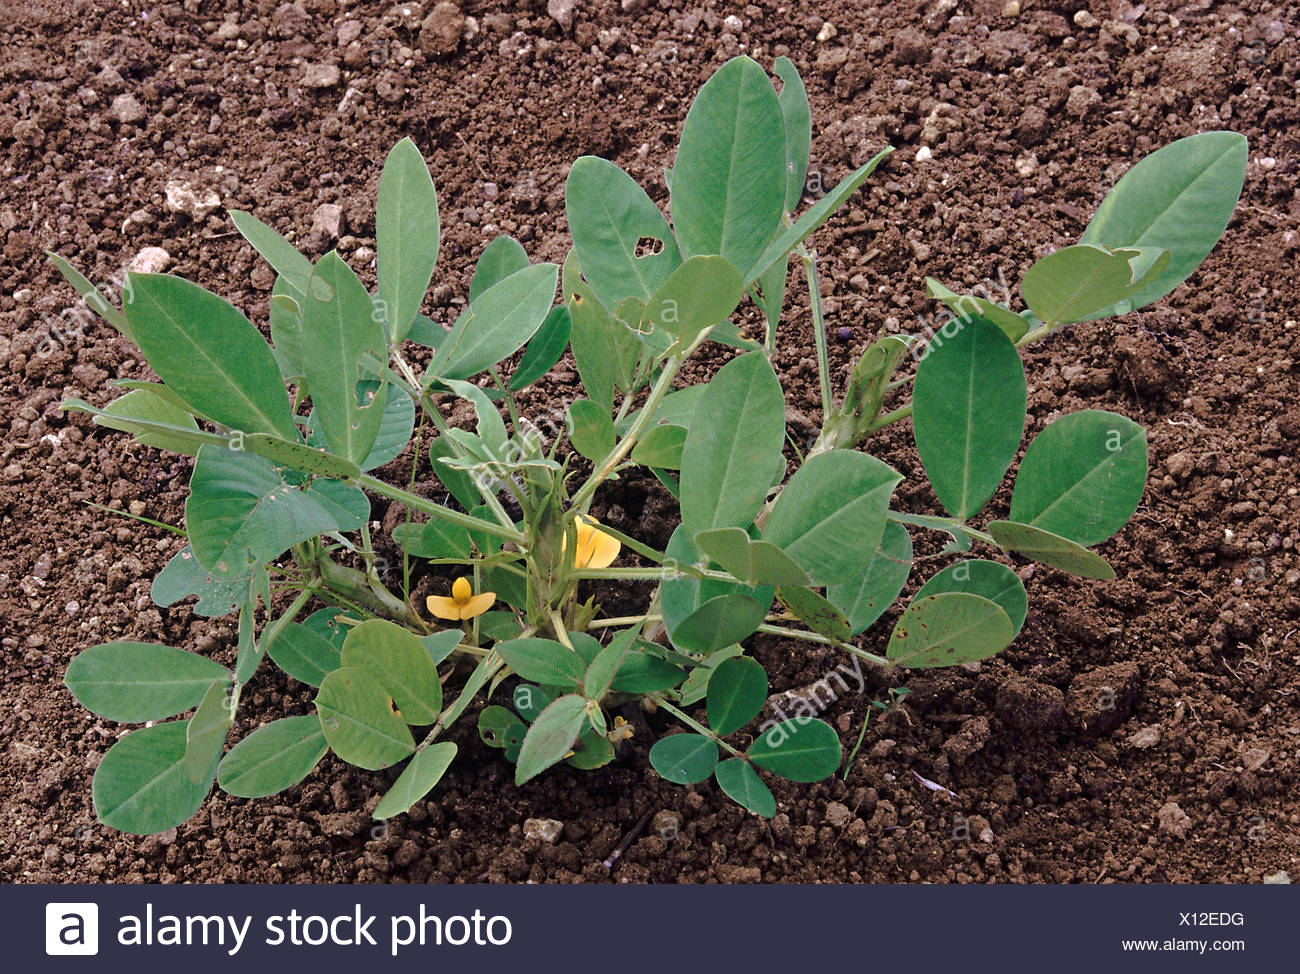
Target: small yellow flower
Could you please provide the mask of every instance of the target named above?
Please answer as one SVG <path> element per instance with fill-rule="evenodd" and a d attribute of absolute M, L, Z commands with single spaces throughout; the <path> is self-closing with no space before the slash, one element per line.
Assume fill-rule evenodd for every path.
<path fill-rule="evenodd" d="M 603 569 L 609 567 L 617 558 L 621 548 L 620 542 L 611 535 L 598 529 L 598 521 L 586 515 L 578 515 L 575 522 L 577 537 L 577 548 L 575 553 L 573 567 L 579 569 Z M 567 537 L 565 543 L 567 547 Z"/>
<path fill-rule="evenodd" d="M 607 736 L 612 743 L 616 745 L 626 740 L 631 739 L 634 735 L 635 728 L 631 725 L 622 717 L 619 716 L 615 718 L 613 727 L 609 732 Z"/>
<path fill-rule="evenodd" d="M 492 607 L 496 599 L 495 592 L 485 592 L 475 595 L 470 582 L 466 577 L 460 577 L 452 584 L 451 597 L 437 596 L 427 596 L 426 601 L 427 610 L 440 619 L 459 621 L 469 620 L 482 614 Z"/>

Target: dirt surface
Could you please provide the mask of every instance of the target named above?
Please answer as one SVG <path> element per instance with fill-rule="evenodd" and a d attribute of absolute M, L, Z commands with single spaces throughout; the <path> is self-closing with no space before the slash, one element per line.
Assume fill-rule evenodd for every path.
<path fill-rule="evenodd" d="M 1300 18 L 1294 5 L 1027 0 L 1011 15 L 1001 0 L 726 4 L 604 1 L 451 4 L 325 1 L 137 3 L 10 0 L 0 11 L 0 337 L 3 707 L 0 713 L 0 881 L 58 881 L 1251 882 L 1297 868 L 1300 612 L 1297 516 L 1297 292 Z M 367 814 L 394 774 L 357 772 L 328 759 L 306 783 L 276 798 L 247 802 L 215 794 L 192 821 L 156 838 L 125 837 L 94 823 L 90 775 L 122 728 L 88 716 L 60 684 L 68 660 L 92 643 L 121 638 L 161 641 L 232 660 L 233 626 L 150 603 L 149 582 L 179 546 L 175 535 L 86 507 L 92 501 L 179 524 L 189 465 L 57 411 L 65 396 L 107 402 L 109 378 L 146 376 L 141 358 L 105 325 L 59 318 L 75 302 L 40 253 L 53 248 L 103 282 L 150 246 L 166 250 L 170 269 L 216 291 L 264 322 L 272 275 L 235 233 L 219 207 L 250 209 L 318 255 L 335 246 L 373 283 L 373 201 L 384 152 L 404 134 L 414 137 L 436 172 L 445 229 L 439 273 L 425 310 L 441 320 L 455 315 L 479 250 L 498 231 L 515 234 L 536 260 L 564 258 L 563 182 L 572 159 L 589 152 L 617 160 L 666 204 L 661 177 L 692 94 L 724 59 L 745 51 L 766 64 L 787 53 L 805 75 L 814 109 L 813 167 L 829 185 L 888 143 L 899 151 L 818 237 L 838 368 L 882 331 L 916 331 L 925 274 L 958 288 L 1015 281 L 1036 257 L 1076 239 L 1108 186 L 1140 156 L 1184 134 L 1233 127 L 1252 141 L 1245 193 L 1224 241 L 1190 283 L 1154 309 L 1056 336 L 1029 354 L 1031 434 L 1061 411 L 1098 406 L 1131 415 L 1150 431 L 1151 483 L 1135 521 L 1102 549 L 1120 577 L 1098 584 L 1023 566 L 1032 605 L 1024 632 L 1010 650 L 979 667 L 912 675 L 905 707 L 872 722 L 847 781 L 775 786 L 780 814 L 769 823 L 744 813 L 709 785 L 683 789 L 658 780 L 644 753 L 665 721 L 652 715 L 616 765 L 590 775 L 560 769 L 521 789 L 463 721 L 462 758 L 430 799 L 383 827 Z M 814 432 L 819 402 L 805 299 L 798 287 L 778 366 L 794 400 L 792 436 Z M 782 692 L 825 678 L 841 659 L 765 637 L 754 646 Z M 628 483 L 599 506 L 610 521 L 661 545 L 671 528 L 652 489 Z M 305 689 L 265 668 L 246 694 L 238 736 L 270 717 L 308 711 Z M 889 688 L 871 673 L 839 683 L 827 714 L 851 747 L 868 707 Z M 900 504 L 919 513 L 933 507 L 904 423 L 871 446 L 907 476 Z M 577 375 L 563 363 L 539 394 L 555 407 L 578 396 Z M 531 817 L 563 822 L 555 844 L 523 834 Z M 878 650 L 892 615 L 865 638 Z M 631 837 L 612 869 L 601 863 Z"/>

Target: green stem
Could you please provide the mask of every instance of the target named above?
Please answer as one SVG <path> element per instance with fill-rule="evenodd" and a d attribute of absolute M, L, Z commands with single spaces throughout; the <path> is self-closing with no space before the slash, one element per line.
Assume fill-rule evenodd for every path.
<path fill-rule="evenodd" d="M 312 585 L 300 592 L 285 612 L 264 628 L 262 632 L 260 642 L 263 647 L 267 647 L 273 644 L 282 631 L 317 593 L 316 587 Z"/>
<path fill-rule="evenodd" d="M 632 426 L 601 463 L 594 468 L 589 478 L 572 498 L 570 505 L 572 509 L 582 510 L 597 488 L 605 481 L 618 465 L 631 451 L 640 438 L 651 425 L 658 407 L 670 388 L 684 360 L 685 355 L 677 354 L 669 358 Z"/>
<path fill-rule="evenodd" d="M 823 417 L 831 416 L 834 406 L 829 369 L 829 360 L 826 333 L 816 267 L 816 256 L 801 244 L 797 250 L 804 267 L 809 292 L 819 373 L 819 383 L 821 395 Z"/>
<path fill-rule="evenodd" d="M 593 620 L 587 627 L 588 631 L 597 628 L 612 628 L 635 625 L 639 623 L 650 621 L 662 621 L 662 615 L 649 613 L 642 615 L 604 618 Z"/>
<path fill-rule="evenodd" d="M 997 546 L 996 540 L 988 534 L 973 528 L 956 519 L 925 515 L 914 515 L 890 510 L 887 515 L 888 519 L 903 524 L 907 524 L 931 530 L 941 531 L 951 535 L 960 533 L 980 540 L 991 545 Z"/>
<path fill-rule="evenodd" d="M 494 650 L 482 658 L 462 689 L 456 700 L 440 714 L 437 721 L 417 749 L 422 750 L 432 744 L 443 730 L 457 720 L 480 690 L 494 674 L 506 666 L 505 661 Z"/>
<path fill-rule="evenodd" d="M 390 485 L 368 474 L 364 474 L 355 480 L 357 484 L 380 495 L 404 504 L 414 509 L 457 525 L 471 531 L 481 532 L 519 544 L 525 543 L 525 536 L 513 527 L 509 528 L 455 511 L 401 488 Z"/>
<path fill-rule="evenodd" d="M 653 693 L 647 695 L 658 705 L 696 732 L 712 740 L 718 745 L 735 757 L 741 757 L 742 753 L 724 740 L 712 730 L 696 721 L 680 709 L 665 699 L 662 695 Z"/>
<path fill-rule="evenodd" d="M 759 625 L 757 631 L 831 646 L 848 652 L 874 665 L 890 669 L 894 667 L 893 663 L 884 657 L 865 651 L 849 643 L 815 633 L 767 624 Z"/>
<path fill-rule="evenodd" d="M 876 432 L 885 427 L 908 417 L 912 415 L 913 409 L 913 405 L 909 403 L 890 412 L 880 416 L 868 427 L 868 434 Z"/>
<path fill-rule="evenodd" d="M 428 627 L 416 614 L 410 605 L 399 599 L 380 585 L 374 584 L 369 576 L 355 569 L 339 564 L 322 553 L 315 562 L 322 583 L 333 592 L 351 601 L 378 616 L 388 618 L 421 632 L 427 631 Z"/>

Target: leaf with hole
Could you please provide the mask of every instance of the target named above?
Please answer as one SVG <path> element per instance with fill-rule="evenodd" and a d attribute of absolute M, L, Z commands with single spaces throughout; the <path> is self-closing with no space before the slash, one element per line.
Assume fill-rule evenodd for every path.
<path fill-rule="evenodd" d="M 378 770 L 391 766 L 414 752 L 416 747 L 404 719 L 395 711 L 391 697 L 376 680 L 366 672 L 345 666 L 333 671 L 326 676 L 315 699 L 316 707 L 326 740 L 341 760 L 368 770 Z"/>
<path fill-rule="evenodd" d="M 387 393 L 366 380 L 369 376 L 360 364 L 363 357 L 386 358 L 386 340 L 382 324 L 374 318 L 374 305 L 365 286 L 335 251 L 320 259 L 311 277 L 303 305 L 303 370 L 313 398 L 315 420 L 332 452 L 356 463 L 364 462 L 375 442 L 384 418 Z"/>
<path fill-rule="evenodd" d="M 414 726 L 427 726 L 436 722 L 442 705 L 442 691 L 436 667 L 418 637 L 406 629 L 386 620 L 374 619 L 357 625 L 346 637 L 341 656 L 343 666 L 368 673 L 393 700 L 404 720 Z"/>
<path fill-rule="evenodd" d="M 806 587 L 786 586 L 777 589 L 776 598 L 797 619 L 815 632 L 828 638 L 839 641 L 847 640 L 852 633 L 849 621 L 834 604 L 816 592 Z"/>
<path fill-rule="evenodd" d="M 638 184 L 616 164 L 594 156 L 584 156 L 573 162 L 565 187 L 566 213 L 581 271 L 602 303 L 612 308 L 629 296 L 647 301 L 669 277 L 681 262 L 678 245 L 663 215 Z"/>

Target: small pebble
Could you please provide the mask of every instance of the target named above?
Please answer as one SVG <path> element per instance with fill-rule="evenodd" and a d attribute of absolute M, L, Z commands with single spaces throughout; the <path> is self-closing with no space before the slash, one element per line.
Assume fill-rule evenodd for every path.
<path fill-rule="evenodd" d="M 526 838 L 534 838 L 548 844 L 553 844 L 559 839 L 564 827 L 562 822 L 554 819 L 542 819 L 530 818 L 524 822 L 523 833 Z"/>

